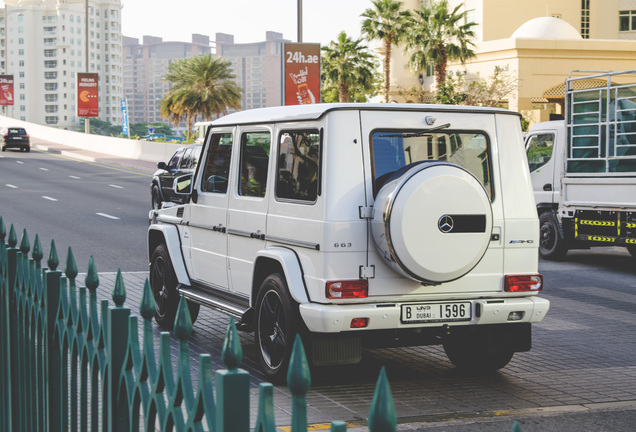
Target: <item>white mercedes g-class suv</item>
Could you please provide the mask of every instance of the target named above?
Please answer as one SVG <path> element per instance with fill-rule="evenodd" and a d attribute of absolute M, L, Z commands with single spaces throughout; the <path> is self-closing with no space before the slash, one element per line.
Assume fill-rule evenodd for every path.
<path fill-rule="evenodd" d="M 244 111 L 221 118 L 210 126 L 196 173 L 175 179 L 174 192 L 187 195 L 186 203 L 151 211 L 148 235 L 150 282 L 156 301 L 156 320 L 161 327 L 172 328 L 180 295 L 186 297 L 194 321 L 202 304 L 240 317 L 239 329 L 254 332 L 260 363 L 272 381 L 285 377 L 295 334 L 301 334 L 310 363 L 321 366 L 359 362 L 363 347 L 442 344 L 451 362 L 462 369 L 493 370 L 506 366 L 515 352 L 531 349 L 531 324 L 543 320 L 550 302 L 537 296 L 543 282 L 538 270 L 538 223 L 518 114 L 501 109 L 432 105 L 373 104 L 320 104 Z"/>

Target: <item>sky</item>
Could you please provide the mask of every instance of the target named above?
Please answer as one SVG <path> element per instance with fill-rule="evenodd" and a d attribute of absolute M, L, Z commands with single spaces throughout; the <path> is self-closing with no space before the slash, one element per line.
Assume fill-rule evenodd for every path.
<path fill-rule="evenodd" d="M 264 42 L 266 30 L 282 33 L 284 38 L 297 42 L 297 0 L 122 0 L 122 35 L 141 39 L 143 35 L 160 36 L 165 41 L 190 41 L 193 33 L 208 35 L 213 40 L 216 32 L 232 34 L 236 43 Z M 316 42 L 326 45 L 343 30 L 352 37 L 356 38 L 360 37 L 361 12 L 372 6 L 371 0 L 303 0 L 302 8 L 303 16 L 303 42 Z"/>
<path fill-rule="evenodd" d="M 233 34 L 235 43 L 247 43 L 264 41 L 266 30 L 282 33 L 284 38 L 296 43 L 297 39 L 297 0 L 122 0 L 122 32 L 124 36 L 133 37 L 141 39 L 145 35 L 162 37 L 164 41 L 176 41 L 189 42 L 193 33 L 209 36 L 213 41 L 216 32 Z M 360 38 L 361 13 L 372 6 L 371 0 L 303 0 L 303 42 L 327 44 L 336 39 L 340 31 L 346 31 L 348 35 L 354 38 Z M 0 0 L 0 7 L 4 7 L 4 2 Z"/>

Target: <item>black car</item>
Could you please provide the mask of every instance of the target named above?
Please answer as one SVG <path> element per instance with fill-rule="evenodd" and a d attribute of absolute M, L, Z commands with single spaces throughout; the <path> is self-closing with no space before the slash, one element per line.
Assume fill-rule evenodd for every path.
<path fill-rule="evenodd" d="M 30 152 L 30 138 L 28 134 L 24 128 L 20 127 L 5 127 L 0 132 L 0 138 L 2 147 L 2 151 L 4 151 L 8 148 L 18 148 L 22 151 Z"/>
<path fill-rule="evenodd" d="M 171 202 L 179 204 L 184 203 L 184 196 L 176 195 L 173 190 L 173 184 L 176 177 L 186 174 L 194 172 L 202 149 L 202 145 L 196 144 L 181 147 L 175 152 L 168 163 L 160 162 L 157 164 L 158 170 L 154 173 L 151 185 L 151 191 L 152 205 L 154 209 L 161 208 L 163 202 Z"/>

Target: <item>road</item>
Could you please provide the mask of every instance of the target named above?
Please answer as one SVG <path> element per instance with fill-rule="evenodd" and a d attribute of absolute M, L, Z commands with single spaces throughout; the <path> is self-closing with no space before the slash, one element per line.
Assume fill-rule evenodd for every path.
<path fill-rule="evenodd" d="M 44 249 L 48 251 L 53 238 L 61 262 L 65 263 L 68 247 L 71 247 L 80 271 L 87 269 L 89 256 L 93 255 L 98 271 L 140 271 L 147 268 L 146 235 L 150 205 L 150 175 L 146 173 L 81 161 L 32 149 L 29 153 L 8 150 L 0 154 L 0 212 L 8 232 L 12 223 L 20 240 L 25 228 L 32 245 L 38 233 Z"/>
<path fill-rule="evenodd" d="M 380 367 L 387 369 L 399 423 L 398 430 L 419 431 L 510 431 L 515 420 L 519 421 L 524 432 L 555 430 L 564 431 L 632 431 L 636 417 L 636 267 L 634 259 L 621 248 L 571 251 L 563 262 L 540 261 L 540 270 L 545 276 L 545 290 L 541 295 L 551 301 L 551 308 L 545 320 L 533 327 L 533 350 L 516 354 L 509 365 L 497 373 L 481 376 L 462 375 L 454 369 L 439 346 L 365 351 L 362 364 L 314 370 L 308 401 L 308 420 L 315 425 L 336 420 L 346 420 L 351 431 L 363 430 Z M 64 257 L 67 245 L 72 245 L 80 270 L 84 269 L 89 255 L 94 255 L 100 272 L 99 298 L 110 298 L 117 268 L 124 270 L 128 307 L 137 312 L 144 280 L 147 276 L 145 241 L 149 200 L 149 174 L 77 161 L 35 151 L 28 154 L 8 151 L 0 154 L 0 213 L 6 224 L 14 223 L 20 237 L 23 228 L 27 228 L 32 242 L 36 232 L 40 233 L 46 254 L 51 237 L 55 238 L 59 254 Z M 195 383 L 197 374 L 196 360 L 201 353 L 211 353 L 215 369 L 223 369 L 220 353 L 229 317 L 203 307 L 191 339 L 191 353 Z M 257 400 L 257 384 L 265 380 L 258 367 L 252 335 L 241 333 L 243 360 L 241 367 L 249 371 L 252 377 L 252 402 Z M 291 425 L 289 391 L 280 385 L 275 392 L 275 412 L 277 425 Z"/>

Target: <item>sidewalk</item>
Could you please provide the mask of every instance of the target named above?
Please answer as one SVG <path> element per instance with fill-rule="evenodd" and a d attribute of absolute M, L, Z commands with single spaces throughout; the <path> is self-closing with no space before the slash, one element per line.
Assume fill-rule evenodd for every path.
<path fill-rule="evenodd" d="M 61 144 L 43 140 L 39 138 L 31 138 L 31 145 L 32 149 L 59 155 L 70 158 L 89 162 L 119 167 L 126 169 L 136 170 L 144 173 L 151 174 L 157 170 L 157 163 L 161 161 L 154 162 L 135 159 L 124 158 L 103 153 L 99 153 L 72 147 Z"/>

